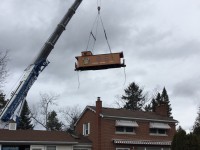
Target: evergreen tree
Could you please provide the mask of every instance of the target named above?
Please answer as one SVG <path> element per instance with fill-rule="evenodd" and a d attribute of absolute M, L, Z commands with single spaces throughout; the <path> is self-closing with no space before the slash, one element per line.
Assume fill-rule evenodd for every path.
<path fill-rule="evenodd" d="M 171 112 L 172 110 L 168 95 L 166 90 L 164 86 L 161 96 L 161 103 L 163 103 L 167 105 L 167 111 L 168 117 L 171 117 L 172 113 Z"/>
<path fill-rule="evenodd" d="M 156 98 L 155 101 L 155 106 L 160 105 L 162 102 L 161 94 L 159 93 L 158 93 Z"/>
<path fill-rule="evenodd" d="M 193 133 L 199 136 L 200 136 L 200 108 L 199 106 L 199 112 L 198 110 L 197 115 L 193 128 Z"/>
<path fill-rule="evenodd" d="M 151 104 L 147 104 L 144 108 L 144 112 L 145 111 L 149 112 L 152 111 L 152 107 Z"/>
<path fill-rule="evenodd" d="M 151 111 L 154 112 L 155 112 L 157 106 L 161 104 L 161 97 L 160 93 L 157 93 L 157 94 L 156 98 L 153 98 L 151 102 Z"/>
<path fill-rule="evenodd" d="M 28 129 L 31 130 L 35 127 L 31 124 L 31 122 L 30 111 L 28 107 L 27 101 L 25 99 L 24 105 L 22 109 L 21 115 L 20 116 L 17 128 L 19 129 L 28 130 Z"/>
<path fill-rule="evenodd" d="M 125 91 L 125 95 L 122 95 L 121 99 L 125 101 L 124 109 L 125 107 L 125 109 L 136 110 L 142 110 L 142 108 L 145 103 L 145 96 L 143 95 L 143 91 L 137 84 L 133 82 L 133 83 L 130 84 L 124 91 Z"/>
<path fill-rule="evenodd" d="M 187 135 L 186 138 L 186 149 L 189 150 L 199 150 L 200 147 L 199 144 L 197 135 L 191 133 Z"/>
<path fill-rule="evenodd" d="M 156 99 L 153 98 L 151 104 L 152 102 L 152 110 L 154 113 L 157 105 L 156 100 Z M 158 94 L 159 94 L 159 93 L 158 92 Z"/>
<path fill-rule="evenodd" d="M 2 93 L 0 93 L 0 110 L 3 109 L 6 104 L 7 101 L 5 99 L 5 95 Z"/>
<path fill-rule="evenodd" d="M 59 121 L 57 117 L 57 113 L 54 111 L 53 111 L 48 114 L 47 123 L 46 128 L 47 126 L 47 130 L 53 131 L 54 130 L 58 130 L 58 131 L 62 130 L 62 123 L 60 122 Z"/>
<path fill-rule="evenodd" d="M 174 136 L 172 141 L 171 148 L 173 150 L 187 150 L 186 147 L 187 138 L 186 140 L 186 134 L 185 130 L 183 130 L 179 125 L 179 127 L 176 134 Z"/>

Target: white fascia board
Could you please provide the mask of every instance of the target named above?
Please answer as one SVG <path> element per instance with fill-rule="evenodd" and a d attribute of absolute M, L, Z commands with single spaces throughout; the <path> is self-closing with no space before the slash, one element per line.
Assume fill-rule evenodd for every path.
<path fill-rule="evenodd" d="M 76 126 L 80 119 L 80 117 L 81 119 L 83 115 L 86 111 L 88 109 L 95 113 L 97 112 L 89 106 L 86 106 L 84 110 L 82 112 L 78 119 L 74 125 L 75 126 Z"/>

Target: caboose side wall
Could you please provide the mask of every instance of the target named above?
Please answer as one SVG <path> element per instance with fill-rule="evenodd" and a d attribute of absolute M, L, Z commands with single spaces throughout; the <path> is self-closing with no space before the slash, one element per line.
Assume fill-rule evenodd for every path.
<path fill-rule="evenodd" d="M 120 53 L 115 53 L 111 54 L 106 54 L 96 55 L 84 56 L 80 56 L 76 57 L 77 59 L 77 67 L 87 67 L 91 66 L 104 65 L 121 64 L 121 62 Z"/>

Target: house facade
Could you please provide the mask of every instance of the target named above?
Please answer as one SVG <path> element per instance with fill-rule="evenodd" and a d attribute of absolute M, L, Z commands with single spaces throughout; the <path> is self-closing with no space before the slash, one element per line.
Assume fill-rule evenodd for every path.
<path fill-rule="evenodd" d="M 167 109 L 166 105 L 161 105 L 157 107 L 155 112 L 131 111 L 132 110 L 120 109 L 108 108 L 102 107 L 102 102 L 99 97 L 96 102 L 96 106 L 87 106 L 76 123 L 75 126 L 76 131 L 86 137 L 92 141 L 92 150 L 170 150 L 171 143 L 174 135 L 176 131 L 175 130 L 176 125 L 177 121 L 172 118 L 167 117 Z"/>
<path fill-rule="evenodd" d="M 91 150 L 92 145 L 90 140 L 84 137 L 80 136 L 78 136 L 74 137 L 67 133 L 68 132 L 54 131 L 48 131 L 28 130 L 16 130 L 0 129 L 0 150 Z"/>

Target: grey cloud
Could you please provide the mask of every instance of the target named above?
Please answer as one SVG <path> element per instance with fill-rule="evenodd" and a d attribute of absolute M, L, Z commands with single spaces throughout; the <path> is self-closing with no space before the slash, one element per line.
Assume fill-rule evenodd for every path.
<path fill-rule="evenodd" d="M 179 82 L 174 85 L 173 94 L 173 95 L 181 97 L 190 97 L 191 99 L 195 99 L 200 96 L 200 91 L 199 93 L 200 86 L 200 82 L 199 77 L 197 78 L 192 78 L 184 80 Z"/>

